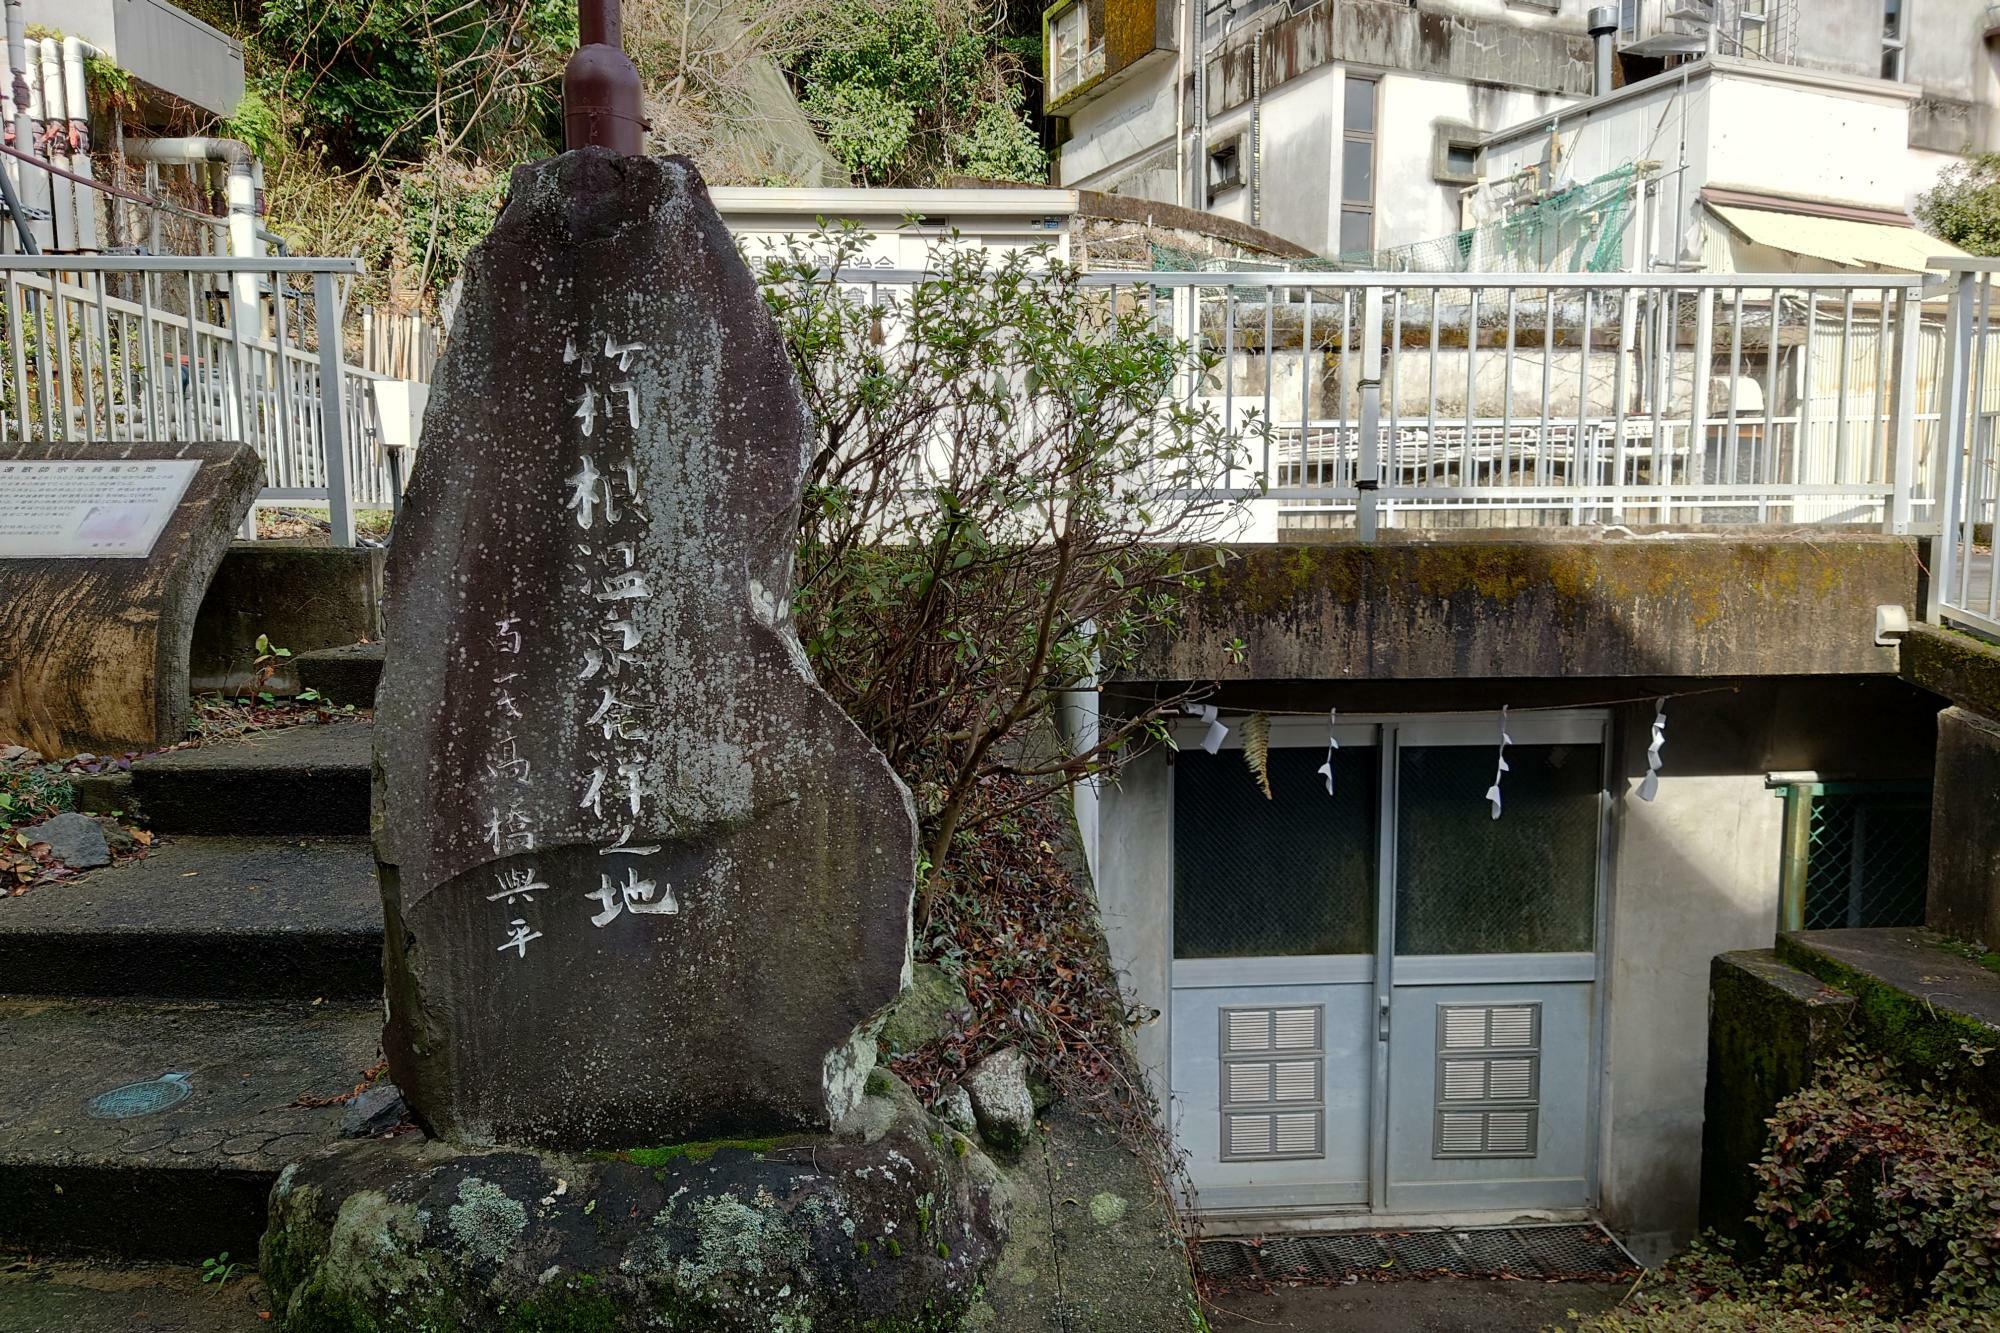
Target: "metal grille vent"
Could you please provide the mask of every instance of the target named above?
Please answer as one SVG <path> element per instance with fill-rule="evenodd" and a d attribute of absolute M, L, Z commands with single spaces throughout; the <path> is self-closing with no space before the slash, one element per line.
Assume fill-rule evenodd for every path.
<path fill-rule="evenodd" d="M 1222 1160 L 1276 1160 L 1317 1158 L 1324 1155 L 1324 1007 L 1315 1005 L 1268 1008 L 1225 1008 L 1220 1015 Z"/>
<path fill-rule="evenodd" d="M 1485 1006 L 1439 1005 L 1435 1097 L 1434 1158 L 1523 1158 L 1537 1155 L 1541 1007 L 1539 1003 Z"/>

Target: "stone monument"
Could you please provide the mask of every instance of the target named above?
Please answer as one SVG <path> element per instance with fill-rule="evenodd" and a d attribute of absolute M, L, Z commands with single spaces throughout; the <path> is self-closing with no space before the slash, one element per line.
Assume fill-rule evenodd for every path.
<path fill-rule="evenodd" d="M 473 257 L 387 568 L 386 661 L 376 720 L 376 846 L 388 926 L 389 1065 L 423 1126 L 455 1144 L 613 1149 L 733 1135 L 825 1129 L 855 1105 L 874 1055 L 862 1025 L 900 991 L 909 953 L 916 829 L 908 795 L 884 759 L 814 682 L 789 622 L 796 517 L 811 435 L 787 355 L 750 275 L 691 162 L 582 149 L 517 170 L 499 223 Z"/>

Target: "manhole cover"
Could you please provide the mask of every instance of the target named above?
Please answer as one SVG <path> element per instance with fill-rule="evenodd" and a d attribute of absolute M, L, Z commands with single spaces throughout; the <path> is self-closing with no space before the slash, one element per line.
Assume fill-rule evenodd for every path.
<path fill-rule="evenodd" d="M 89 1100 L 86 1106 L 87 1113 L 94 1118 L 120 1120 L 151 1114 L 171 1108 L 191 1096 L 190 1075 L 183 1073 L 167 1073 L 154 1080 L 127 1084 L 99 1094 Z"/>

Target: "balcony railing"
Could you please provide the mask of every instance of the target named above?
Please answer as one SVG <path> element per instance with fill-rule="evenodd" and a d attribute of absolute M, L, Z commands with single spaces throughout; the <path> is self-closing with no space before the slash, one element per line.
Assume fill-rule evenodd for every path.
<path fill-rule="evenodd" d="M 1992 354 L 2000 333 L 2000 311 L 1993 299 L 2000 259 L 1957 259 L 1939 262 L 1952 276 L 1941 401 L 1945 436 L 1939 491 L 1939 536 L 1932 557 L 1930 619 L 2000 637 L 2000 578 L 1996 578 L 1994 526 L 2000 503 L 2000 432 L 2000 414 L 1992 406 L 2000 391 L 2000 361 Z"/>
<path fill-rule="evenodd" d="M 344 363 L 342 352 L 343 280 L 362 271 L 357 260 L 323 258 L 226 259 L 0 255 L 0 438 L 37 440 L 241 440 L 256 448 L 268 476 L 261 501 L 326 504 L 336 544 L 352 544 L 354 507 L 394 507 L 399 487 L 398 458 L 383 448 L 372 382 L 384 378 Z"/>

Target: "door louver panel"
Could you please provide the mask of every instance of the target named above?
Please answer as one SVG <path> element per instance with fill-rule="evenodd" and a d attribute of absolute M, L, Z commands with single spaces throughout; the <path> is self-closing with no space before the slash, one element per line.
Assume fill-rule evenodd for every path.
<path fill-rule="evenodd" d="M 1433 1157 L 1438 1158 L 1532 1158 L 1537 1154 L 1540 1066 L 1541 1005 L 1537 1003 L 1487 1006 L 1438 1005 Z"/>
<path fill-rule="evenodd" d="M 1324 1157 L 1324 1005 L 1222 1009 L 1220 1026 L 1222 1154 L 1224 1160 L 1280 1160 Z"/>

